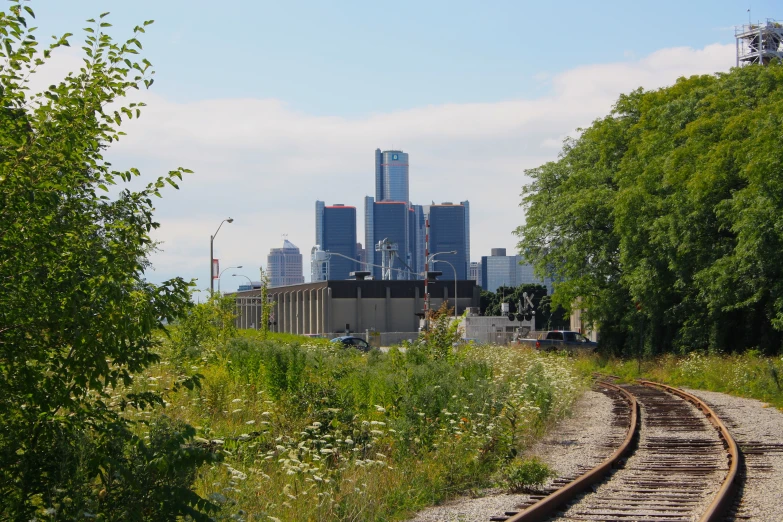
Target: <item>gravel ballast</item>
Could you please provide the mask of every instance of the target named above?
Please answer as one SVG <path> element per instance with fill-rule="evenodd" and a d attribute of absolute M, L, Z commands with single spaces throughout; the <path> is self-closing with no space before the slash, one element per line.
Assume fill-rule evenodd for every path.
<path fill-rule="evenodd" d="M 696 390 L 685 390 L 706 401 L 724 421 L 745 455 L 745 482 L 741 490 L 736 512 L 727 520 L 750 520 L 762 522 L 783 522 L 783 425 L 783 413 L 757 400 L 734 397 L 720 393 Z M 589 390 L 575 404 L 573 415 L 557 424 L 546 438 L 530 449 L 526 454 L 539 456 L 561 476 L 569 476 L 586 467 L 594 466 L 606 456 L 606 449 L 598 446 L 611 435 L 612 401 L 606 395 Z M 419 512 L 412 522 L 486 522 L 490 516 L 508 511 L 516 511 L 516 506 L 527 499 L 527 495 L 506 494 L 497 490 L 485 490 L 479 498 L 463 497 Z"/>
<path fill-rule="evenodd" d="M 530 456 L 537 456 L 551 467 L 560 477 L 577 475 L 579 469 L 589 468 L 598 464 L 610 454 L 601 444 L 606 442 L 609 437 L 618 434 L 619 429 L 612 426 L 612 400 L 601 392 L 587 391 L 575 403 L 572 416 L 562 420 L 554 427 L 546 437 L 525 452 Z M 510 494 L 494 489 L 483 491 L 481 497 L 463 497 L 421 511 L 411 521 L 416 522 L 487 522 L 491 516 L 517 510 L 516 506 L 530 498 L 524 494 Z"/>
<path fill-rule="evenodd" d="M 720 393 L 696 390 L 686 390 L 708 403 L 725 423 L 745 457 L 745 481 L 740 493 L 739 505 L 736 514 L 729 520 L 750 520 L 762 522 L 783 522 L 783 460 L 783 413 L 757 400 L 734 397 Z"/>

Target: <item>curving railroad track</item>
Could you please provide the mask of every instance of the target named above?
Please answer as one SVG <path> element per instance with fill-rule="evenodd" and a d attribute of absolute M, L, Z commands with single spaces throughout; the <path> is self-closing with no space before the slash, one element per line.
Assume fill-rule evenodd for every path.
<path fill-rule="evenodd" d="M 577 477 L 563 477 L 540 495 L 531 497 L 530 504 L 519 506 L 519 510 L 491 517 L 491 521 L 522 522 L 549 520 L 576 521 L 592 520 L 614 522 L 645 521 L 721 521 L 731 509 L 734 494 L 740 480 L 739 472 L 742 456 L 726 427 L 711 408 L 695 396 L 674 388 L 647 381 L 640 381 L 636 384 L 622 387 L 606 382 L 599 382 L 595 385 L 614 400 L 614 421 L 627 427 L 624 439 L 607 442 L 614 452 L 600 464 Z"/>

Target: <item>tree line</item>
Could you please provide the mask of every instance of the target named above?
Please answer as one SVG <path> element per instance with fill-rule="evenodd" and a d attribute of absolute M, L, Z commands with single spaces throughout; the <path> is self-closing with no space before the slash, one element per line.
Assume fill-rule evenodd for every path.
<path fill-rule="evenodd" d="M 619 97 L 610 114 L 579 130 L 579 137 L 566 139 L 558 160 L 526 171 L 532 181 L 522 189 L 522 205 L 526 213 L 525 224 L 517 228 L 520 249 L 542 274 L 555 277 L 558 282 L 551 303 L 569 308 L 578 301 L 599 330 L 603 348 L 618 353 L 687 352 L 693 350 L 734 351 L 757 349 L 767 353 L 780 353 L 783 340 L 783 138 L 783 65 L 738 67 L 727 73 L 680 78 L 673 86 L 652 91 L 637 90 Z"/>

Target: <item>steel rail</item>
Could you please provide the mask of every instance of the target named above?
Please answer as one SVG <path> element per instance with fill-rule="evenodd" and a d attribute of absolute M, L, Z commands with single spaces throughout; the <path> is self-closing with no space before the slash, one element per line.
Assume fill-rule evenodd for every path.
<path fill-rule="evenodd" d="M 738 485 L 738 474 L 742 455 L 737 445 L 726 426 L 712 408 L 696 396 L 674 387 L 645 380 L 637 380 L 640 384 L 651 387 L 656 387 L 678 396 L 691 403 L 701 410 L 707 418 L 717 429 L 728 451 L 731 463 L 728 472 L 717 494 L 700 519 L 700 522 L 715 522 L 724 518 L 732 504 Z"/>
<path fill-rule="evenodd" d="M 613 454 L 600 464 L 543 499 L 507 519 L 506 522 L 533 522 L 542 520 L 570 502 L 577 496 L 608 475 L 614 466 L 632 450 L 632 443 L 638 432 L 639 416 L 639 406 L 635 397 L 623 388 L 606 382 L 596 382 L 597 385 L 618 391 L 623 395 L 628 402 L 631 409 L 630 425 L 624 441 Z"/>

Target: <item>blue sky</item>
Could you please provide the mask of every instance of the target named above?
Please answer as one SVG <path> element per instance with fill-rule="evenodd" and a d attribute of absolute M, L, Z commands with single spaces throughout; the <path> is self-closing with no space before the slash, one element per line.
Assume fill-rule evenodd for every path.
<path fill-rule="evenodd" d="M 562 138 L 607 112 L 617 95 L 639 86 L 655 88 L 670 84 L 679 76 L 727 70 L 733 65 L 733 25 L 747 23 L 749 6 L 753 19 L 783 18 L 779 2 L 696 1 L 620 2 L 406 2 L 286 2 L 114 1 L 32 1 L 42 42 L 51 34 L 73 32 L 75 49 L 85 20 L 110 10 L 111 36 L 125 38 L 135 24 L 154 19 L 143 38 L 144 54 L 156 67 L 154 89 L 142 95 L 150 107 L 140 121 L 128 126 L 129 138 L 111 151 L 110 158 L 119 166 L 137 166 L 151 177 L 181 164 L 196 171 L 179 192 L 168 194 L 158 207 L 164 251 L 152 259 L 158 269 L 149 278 L 157 281 L 176 275 L 207 281 L 208 238 L 222 218 L 231 214 L 236 223 L 222 229 L 215 250 L 223 265 L 243 264 L 252 278 L 284 233 L 307 254 L 314 240 L 313 209 L 314 199 L 361 206 L 363 195 L 372 193 L 372 150 L 402 147 L 411 157 L 411 197 L 415 203 L 471 199 L 473 260 L 495 247 L 514 248 L 513 229 L 524 220 L 517 197 L 526 180 L 523 170 L 556 158 Z M 78 63 L 76 52 L 54 56 L 58 63 L 44 79 Z"/>
<path fill-rule="evenodd" d="M 453 2 L 270 2 L 135 1 L 131 2 L 82 1 L 54 2 L 34 2 L 43 34 L 63 32 L 83 26 L 83 21 L 107 9 L 118 33 L 148 18 L 157 20 L 145 37 L 145 52 L 158 69 L 156 92 L 187 100 L 221 97 L 270 97 L 286 100 L 293 108 L 315 114 L 355 115 L 432 104 L 492 101 L 538 94 L 544 87 L 533 76 L 556 73 L 579 64 L 610 62 L 626 59 L 630 52 L 639 57 L 665 47 L 688 46 L 698 48 L 716 42 L 731 43 L 733 35 L 732 26 L 746 20 L 749 2 L 727 1 L 591 2 L 547 1 Z M 773 16 L 773 1 L 753 2 L 757 17 Z"/>

